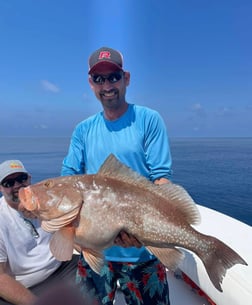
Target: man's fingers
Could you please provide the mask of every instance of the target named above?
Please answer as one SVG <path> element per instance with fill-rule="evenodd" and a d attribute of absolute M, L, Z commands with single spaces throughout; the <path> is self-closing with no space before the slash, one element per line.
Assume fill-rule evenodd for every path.
<path fill-rule="evenodd" d="M 115 240 L 115 244 L 116 244 L 123 247 L 136 247 L 140 248 L 142 245 L 134 236 L 129 234 L 124 231 L 121 231 L 118 236 L 117 236 Z"/>

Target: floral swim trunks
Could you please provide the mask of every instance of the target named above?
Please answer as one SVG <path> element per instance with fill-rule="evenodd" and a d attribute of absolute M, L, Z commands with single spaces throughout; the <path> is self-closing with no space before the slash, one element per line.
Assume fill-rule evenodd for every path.
<path fill-rule="evenodd" d="M 87 295 L 98 304 L 107 305 L 113 305 L 116 290 L 119 286 L 121 291 L 124 295 L 126 303 L 129 305 L 140 305 L 145 304 L 152 305 L 169 305 L 169 291 L 165 267 L 156 259 L 147 262 L 139 263 L 129 263 L 109 262 L 103 267 L 100 275 L 96 274 L 85 261 L 81 254 L 78 264 L 78 267 L 76 281 L 84 295 Z"/>

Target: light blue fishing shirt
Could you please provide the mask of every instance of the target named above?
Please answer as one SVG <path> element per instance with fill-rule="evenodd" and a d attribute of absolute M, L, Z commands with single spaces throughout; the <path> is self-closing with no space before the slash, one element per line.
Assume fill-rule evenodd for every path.
<path fill-rule="evenodd" d="M 79 123 L 76 127 L 72 135 L 68 153 L 63 162 L 61 175 L 90 174 L 94 174 L 98 172 L 100 167 L 108 156 L 112 153 L 123 163 L 147 178 L 152 181 L 162 177 L 170 179 L 171 173 L 171 157 L 168 137 L 166 127 L 163 120 L 157 111 L 141 106 L 129 104 L 127 111 L 117 120 L 110 121 L 105 118 L 102 112 L 96 114 Z M 134 247 L 126 248 L 114 246 L 104 251 L 105 256 L 108 261 L 129 262 L 143 262 L 155 258 L 143 247 L 139 249 Z"/>

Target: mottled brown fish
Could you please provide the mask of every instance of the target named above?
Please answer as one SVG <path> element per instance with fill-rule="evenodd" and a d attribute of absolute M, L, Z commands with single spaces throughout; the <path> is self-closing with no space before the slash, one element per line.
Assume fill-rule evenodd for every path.
<path fill-rule="evenodd" d="M 200 233 L 191 226 L 198 223 L 200 216 L 196 206 L 189 194 L 181 186 L 171 183 L 157 186 L 133 171 L 118 161 L 114 156 L 110 155 L 96 175 L 79 175 L 60 177 L 46 180 L 22 189 L 19 192 L 21 203 L 24 207 L 42 219 L 42 227 L 49 232 L 55 232 L 51 241 L 51 251 L 58 260 L 69 260 L 73 254 L 74 243 L 81 247 L 84 257 L 93 269 L 98 273 L 104 261 L 103 262 L 102 250 L 114 245 L 114 240 L 122 229 L 134 236 L 169 268 L 174 269 L 184 256 L 177 247 L 185 248 L 197 254 L 202 261 L 213 284 L 218 290 L 222 291 L 221 284 L 227 270 L 237 263 L 247 265 L 244 260 L 234 251 L 218 239 Z"/>

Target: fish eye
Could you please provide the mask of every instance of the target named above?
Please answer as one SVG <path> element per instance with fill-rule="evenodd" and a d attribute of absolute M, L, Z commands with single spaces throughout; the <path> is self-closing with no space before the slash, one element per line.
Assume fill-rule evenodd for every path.
<path fill-rule="evenodd" d="M 47 180 L 44 184 L 45 187 L 48 188 L 52 187 L 53 185 L 54 184 L 52 180 Z"/>

